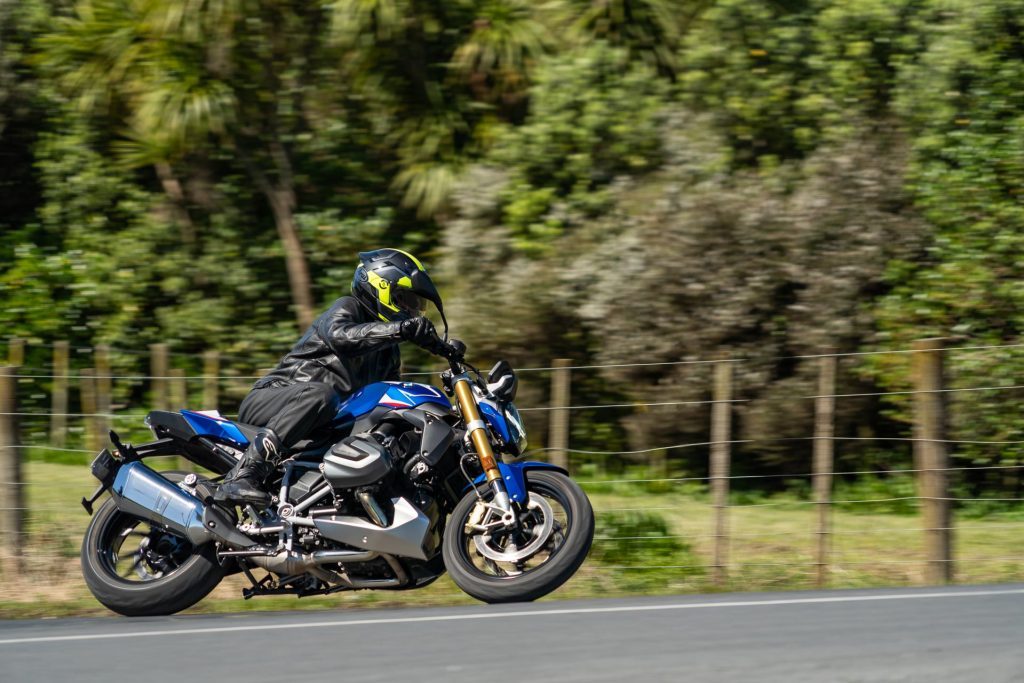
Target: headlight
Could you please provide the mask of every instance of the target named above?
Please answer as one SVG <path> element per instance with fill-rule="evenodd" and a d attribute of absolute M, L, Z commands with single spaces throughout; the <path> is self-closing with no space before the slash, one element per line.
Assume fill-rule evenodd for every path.
<path fill-rule="evenodd" d="M 513 404 L 509 403 L 505 408 L 505 418 L 508 425 L 511 438 L 510 446 L 516 451 L 514 455 L 520 455 L 525 452 L 528 444 L 525 430 L 519 412 Z"/>

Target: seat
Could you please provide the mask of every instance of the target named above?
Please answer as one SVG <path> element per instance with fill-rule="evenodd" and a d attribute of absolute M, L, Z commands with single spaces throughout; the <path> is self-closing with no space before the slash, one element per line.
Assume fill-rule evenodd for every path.
<path fill-rule="evenodd" d="M 259 433 L 268 433 L 274 436 L 274 440 L 280 442 L 275 432 L 271 428 L 242 423 L 238 422 L 234 422 L 234 424 L 245 437 L 250 444 L 258 437 Z M 296 447 L 289 449 L 284 449 L 282 455 L 286 456 L 296 451 Z"/>
<path fill-rule="evenodd" d="M 258 432 L 266 428 L 242 423 L 234 420 L 233 423 L 242 433 L 250 443 L 251 443 L 258 433 Z"/>

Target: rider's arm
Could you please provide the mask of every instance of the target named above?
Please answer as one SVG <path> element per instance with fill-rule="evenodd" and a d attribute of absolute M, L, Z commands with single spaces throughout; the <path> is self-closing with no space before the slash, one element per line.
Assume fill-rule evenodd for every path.
<path fill-rule="evenodd" d="M 316 332 L 331 348 L 334 353 L 340 356 L 356 356 L 398 343 L 402 340 L 401 331 L 401 322 L 358 322 L 357 313 L 344 304 L 338 306 L 331 316 L 322 316 L 316 323 Z M 352 305 L 358 305 L 353 300 Z"/>

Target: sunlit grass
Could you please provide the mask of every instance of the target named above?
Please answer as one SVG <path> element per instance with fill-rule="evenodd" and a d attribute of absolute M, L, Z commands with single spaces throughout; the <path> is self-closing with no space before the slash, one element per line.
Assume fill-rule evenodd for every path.
<path fill-rule="evenodd" d="M 547 600 L 622 595 L 688 593 L 718 590 L 783 590 L 815 587 L 816 507 L 791 494 L 759 499 L 738 496 L 746 506 L 728 509 L 727 579 L 720 585 L 714 583 L 711 566 L 714 546 L 713 511 L 703 491 L 687 483 L 665 487 L 657 494 L 629 484 L 585 486 L 599 517 L 611 515 L 620 520 L 631 511 L 660 518 L 666 535 L 678 538 L 670 557 L 661 557 L 644 548 L 655 542 L 643 538 L 615 541 L 599 534 L 594 545 L 613 542 L 636 552 L 615 555 L 615 565 L 592 558 L 577 575 Z M 25 463 L 27 504 L 32 508 L 26 520 L 27 543 L 23 546 L 25 573 L 13 578 L 8 569 L 0 588 L 0 616 L 11 617 L 110 613 L 92 599 L 81 578 L 78 556 L 81 538 L 89 518 L 78 502 L 95 488 L 87 467 L 32 461 Z M 871 512 L 864 505 L 856 511 L 833 509 L 828 587 L 901 586 L 923 582 L 924 540 L 920 515 Z M 290 596 L 240 599 L 245 580 L 233 575 L 190 612 L 230 612 L 250 610 L 338 609 L 461 604 L 474 604 L 446 576 L 425 589 L 410 591 L 364 591 L 298 599 Z M 1010 509 L 981 519 L 961 519 L 954 534 L 955 580 L 963 584 L 1020 580 L 1024 575 L 1024 524 L 1018 511 Z M 633 536 L 644 536 L 643 529 L 628 532 Z"/>

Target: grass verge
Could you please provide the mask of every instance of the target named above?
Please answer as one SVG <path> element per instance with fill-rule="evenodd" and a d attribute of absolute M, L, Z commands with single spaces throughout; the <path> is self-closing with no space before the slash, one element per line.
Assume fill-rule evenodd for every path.
<path fill-rule="evenodd" d="M 547 600 L 602 596 L 693 593 L 710 591 L 781 590 L 813 588 L 816 507 L 793 495 L 762 499 L 741 498 L 742 505 L 728 509 L 730 541 L 727 550 L 727 580 L 714 584 L 710 567 L 714 541 L 711 509 L 702 490 L 677 485 L 654 492 L 629 484 L 597 484 L 586 486 L 599 520 L 592 555 L 576 576 Z M 0 576 L 0 618 L 16 618 L 112 614 L 92 599 L 81 578 L 78 556 L 80 541 L 89 517 L 77 502 L 95 487 L 86 466 L 29 460 L 25 465 L 27 505 L 31 508 L 25 525 L 23 572 L 15 574 L 8 565 Z M 832 510 L 830 587 L 910 586 L 923 582 L 924 554 L 922 525 L 916 506 L 901 508 L 901 514 L 874 510 L 868 505 L 844 505 Z M 990 583 L 1020 580 L 1024 575 L 1024 553 L 1020 539 L 1024 529 L 1021 511 L 1006 510 L 980 518 L 964 514 L 954 533 L 955 576 L 958 583 Z M 366 591 L 311 598 L 276 597 L 241 600 L 242 578 L 229 578 L 190 613 L 473 604 L 446 576 L 426 589 L 411 591 Z"/>

